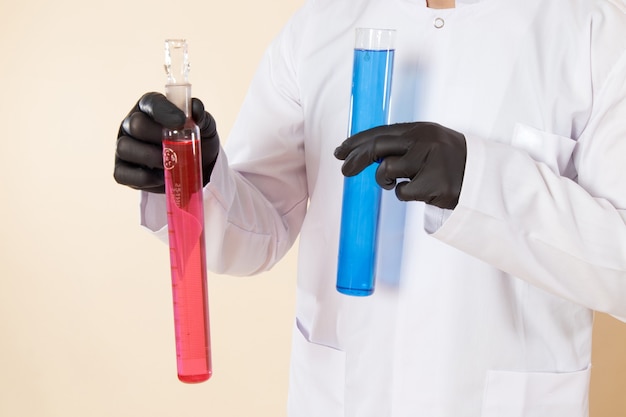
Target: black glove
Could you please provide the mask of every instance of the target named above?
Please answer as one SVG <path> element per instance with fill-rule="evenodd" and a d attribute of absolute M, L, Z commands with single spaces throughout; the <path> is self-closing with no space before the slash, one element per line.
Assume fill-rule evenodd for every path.
<path fill-rule="evenodd" d="M 131 110 L 119 127 L 116 149 L 114 175 L 115 180 L 119 183 L 136 189 L 158 193 L 165 193 L 162 148 L 162 132 L 163 126 L 172 129 L 182 127 L 185 121 L 185 114 L 162 94 L 153 92 L 144 95 Z M 205 111 L 203 103 L 198 99 L 192 98 L 192 116 L 200 130 L 203 173 L 203 186 L 208 183 L 219 152 L 219 140 L 215 121 L 211 115 Z"/>
<path fill-rule="evenodd" d="M 416 122 L 382 126 L 363 131 L 348 138 L 335 151 L 335 156 L 344 161 L 342 171 L 345 176 L 354 176 L 375 161 L 381 162 L 376 172 L 376 182 L 385 189 L 395 188 L 398 199 L 402 201 L 418 200 L 443 208 L 452 209 L 457 205 L 464 175 L 467 151 L 465 137 L 460 133 L 437 124 L 424 122 Z M 408 180 L 396 184 L 396 180 L 401 178 Z"/>

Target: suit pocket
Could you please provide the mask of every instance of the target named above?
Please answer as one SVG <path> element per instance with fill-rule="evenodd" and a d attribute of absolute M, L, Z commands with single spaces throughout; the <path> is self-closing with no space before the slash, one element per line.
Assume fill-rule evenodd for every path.
<path fill-rule="evenodd" d="M 590 367 L 580 371 L 561 373 L 494 371 L 489 371 L 487 375 L 484 397 L 482 417 L 588 417 L 588 393 L 590 374 Z"/>
<path fill-rule="evenodd" d="M 577 141 L 570 138 L 539 130 L 520 123 L 515 126 L 514 134 L 511 141 L 511 145 L 519 149 L 525 150 L 535 161 L 543 163 L 549 166 L 554 173 L 571 178 L 574 178 L 576 174 L 572 161 L 572 154 Z"/>
<path fill-rule="evenodd" d="M 289 386 L 288 407 L 288 415 L 295 417 L 338 417 L 344 415 L 344 398 L 346 361 L 344 352 L 334 348 L 308 341 L 308 332 L 300 322 L 296 320 L 293 337 Z"/>

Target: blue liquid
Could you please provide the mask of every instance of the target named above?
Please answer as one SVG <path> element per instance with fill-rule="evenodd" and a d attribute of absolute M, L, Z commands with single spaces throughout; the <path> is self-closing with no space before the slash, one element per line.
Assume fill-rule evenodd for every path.
<path fill-rule="evenodd" d="M 344 178 L 344 183 L 336 290 L 342 293 L 357 296 L 367 296 L 374 292 L 377 249 L 378 220 L 382 190 L 375 181 L 375 172 L 379 163 L 374 163 L 357 175 Z M 394 50 L 367 50 L 355 49 L 354 56 L 350 124 L 349 135 L 388 123 L 389 108 Z"/>

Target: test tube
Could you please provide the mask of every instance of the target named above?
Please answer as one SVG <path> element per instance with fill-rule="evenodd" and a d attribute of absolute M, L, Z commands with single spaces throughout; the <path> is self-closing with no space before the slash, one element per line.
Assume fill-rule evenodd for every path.
<path fill-rule="evenodd" d="M 344 179 L 336 288 L 341 293 L 354 296 L 368 296 L 374 292 L 377 248 L 378 221 L 382 190 L 375 180 L 375 172 L 378 166 L 376 161 L 359 174 Z M 371 128 L 389 123 L 389 110 L 394 57 L 395 30 L 367 28 L 357 28 L 354 52 L 352 86 L 350 109 L 349 136 Z"/>
<path fill-rule="evenodd" d="M 191 86 L 188 80 L 189 67 L 187 47 L 187 41 L 179 39 L 167 39 L 165 43 L 165 67 L 167 74 L 166 97 L 187 115 L 184 126 L 177 129 L 163 129 L 163 155 L 171 269 L 178 379 L 186 383 L 194 383 L 206 381 L 212 375 L 210 341 L 204 226 L 202 164 L 199 128 L 191 118 Z"/>

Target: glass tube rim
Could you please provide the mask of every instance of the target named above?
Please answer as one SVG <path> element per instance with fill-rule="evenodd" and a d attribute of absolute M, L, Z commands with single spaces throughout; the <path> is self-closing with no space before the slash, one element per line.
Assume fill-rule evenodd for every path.
<path fill-rule="evenodd" d="M 379 28 L 357 27 L 355 30 L 355 49 L 374 50 L 391 50 L 395 49 L 396 29 Z"/>

